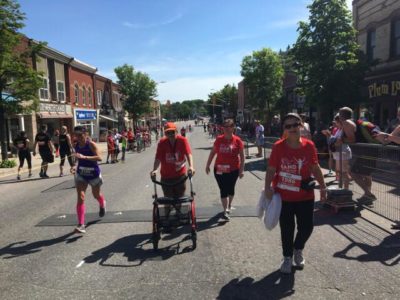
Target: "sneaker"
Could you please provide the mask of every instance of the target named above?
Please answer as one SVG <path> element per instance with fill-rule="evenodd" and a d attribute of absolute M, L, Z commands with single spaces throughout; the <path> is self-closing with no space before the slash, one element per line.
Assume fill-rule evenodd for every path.
<path fill-rule="evenodd" d="M 291 274 L 292 270 L 293 261 L 292 257 L 284 257 L 280 268 L 280 272 L 286 274 Z"/>
<path fill-rule="evenodd" d="M 32 173 L 29 173 L 28 176 L 30 179 L 32 177 Z"/>
<path fill-rule="evenodd" d="M 47 178 L 45 179 L 50 178 L 47 174 L 43 174 L 42 177 L 43 178 Z"/>
<path fill-rule="evenodd" d="M 222 218 L 227 221 L 230 221 L 230 217 L 228 212 L 226 210 L 223 214 Z"/>
<path fill-rule="evenodd" d="M 75 233 L 86 233 L 85 225 L 78 225 L 74 230 Z"/>
<path fill-rule="evenodd" d="M 63 172 L 60 172 L 60 175 L 58 176 L 63 177 L 64 176 Z"/>
<path fill-rule="evenodd" d="M 100 207 L 99 212 L 99 217 L 104 217 L 104 216 L 106 212 L 106 207 L 104 206 L 105 207 Z"/>
<path fill-rule="evenodd" d="M 21 176 L 19 175 L 17 175 L 17 180 L 21 180 Z"/>
<path fill-rule="evenodd" d="M 40 171 L 39 175 L 42 179 L 43 175 L 43 171 Z"/>
<path fill-rule="evenodd" d="M 300 268 L 304 268 L 305 260 L 302 253 L 302 250 L 296 250 L 295 248 L 294 253 L 294 262 L 295 266 Z"/>

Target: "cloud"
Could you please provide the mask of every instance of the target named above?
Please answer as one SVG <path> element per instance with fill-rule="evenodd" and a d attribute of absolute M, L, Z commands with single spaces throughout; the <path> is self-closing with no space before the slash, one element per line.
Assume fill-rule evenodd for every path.
<path fill-rule="evenodd" d="M 183 14 L 179 14 L 177 15 L 172 17 L 164 21 L 153 23 L 144 24 L 138 23 L 132 23 L 128 21 L 125 21 L 121 24 L 124 26 L 133 29 L 146 29 L 164 26 L 171 24 L 177 21 L 183 17 Z"/>
<path fill-rule="evenodd" d="M 221 76 L 217 77 L 188 77 L 178 78 L 158 85 L 158 99 L 164 104 L 168 99 L 172 102 L 195 99 L 201 99 L 205 100 L 208 98 L 208 94 L 212 92 L 212 90 L 219 90 L 223 88 L 226 84 L 233 84 L 237 85 L 243 78 L 240 76 Z"/>

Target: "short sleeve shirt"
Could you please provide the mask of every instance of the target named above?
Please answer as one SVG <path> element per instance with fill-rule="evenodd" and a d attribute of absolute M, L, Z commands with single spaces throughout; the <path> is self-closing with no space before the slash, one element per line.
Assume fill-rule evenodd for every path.
<path fill-rule="evenodd" d="M 176 144 L 172 145 L 167 137 L 162 138 L 158 144 L 157 148 L 156 157 L 161 163 L 161 178 L 166 179 L 178 178 L 186 173 L 186 168 L 185 164 L 187 155 L 191 154 L 191 149 L 187 139 L 184 136 L 176 135 L 175 139 L 175 143 Z"/>
<path fill-rule="evenodd" d="M 40 132 L 36 134 L 35 140 L 36 141 L 39 147 L 39 152 L 46 152 L 50 151 L 49 143 L 51 140 L 50 136 L 46 133 Z"/>
<path fill-rule="evenodd" d="M 243 147 L 243 141 L 237 136 L 233 134 L 232 139 L 226 139 L 223 135 L 219 135 L 216 139 L 214 143 L 214 150 L 217 156 L 216 161 L 214 167 L 217 174 L 228 173 L 239 169 L 240 165 L 239 154 Z"/>
<path fill-rule="evenodd" d="M 293 202 L 298 201 L 310 200 L 314 199 L 314 190 L 308 191 L 300 188 L 301 182 L 302 180 L 307 179 L 312 175 L 311 170 L 312 165 L 318 164 L 317 152 L 314 143 L 308 139 L 302 138 L 301 141 L 301 147 L 297 149 L 292 149 L 286 144 L 286 140 L 282 139 L 276 142 L 273 147 L 269 160 L 269 166 L 274 167 L 276 170 L 275 176 L 272 183 L 274 190 L 280 194 L 283 201 Z"/>
<path fill-rule="evenodd" d="M 258 137 L 263 136 L 264 132 L 264 129 L 263 124 L 262 126 L 261 124 L 257 126 L 256 129 L 256 136 Z"/>

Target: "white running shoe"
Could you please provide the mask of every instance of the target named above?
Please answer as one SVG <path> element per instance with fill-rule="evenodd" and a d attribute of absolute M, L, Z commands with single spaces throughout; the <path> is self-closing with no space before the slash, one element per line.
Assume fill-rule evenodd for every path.
<path fill-rule="evenodd" d="M 75 228 L 74 232 L 77 233 L 82 233 L 82 234 L 86 233 L 85 225 L 79 225 Z"/>
<path fill-rule="evenodd" d="M 293 261 L 292 257 L 284 257 L 280 268 L 280 272 L 286 274 L 291 274 L 292 270 Z"/>
<path fill-rule="evenodd" d="M 302 250 L 296 250 L 295 248 L 294 253 L 294 262 L 295 266 L 300 268 L 304 268 L 305 262 L 305 260 L 302 253 Z"/>

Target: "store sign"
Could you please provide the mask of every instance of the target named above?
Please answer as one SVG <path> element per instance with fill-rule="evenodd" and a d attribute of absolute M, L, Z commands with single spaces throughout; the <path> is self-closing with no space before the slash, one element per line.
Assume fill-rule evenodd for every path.
<path fill-rule="evenodd" d="M 62 104 L 46 103 L 41 103 L 40 102 L 39 107 L 40 112 L 59 113 L 63 113 L 63 114 L 67 113 L 66 109 L 66 105 Z"/>
<path fill-rule="evenodd" d="M 76 110 L 75 112 L 76 116 L 76 120 L 96 120 L 97 118 L 97 111 L 93 110 Z"/>
<path fill-rule="evenodd" d="M 375 82 L 373 83 L 368 86 L 369 96 L 370 100 L 372 98 L 384 96 L 399 96 L 400 94 L 400 81 L 391 81 L 387 82 L 379 83 Z"/>

